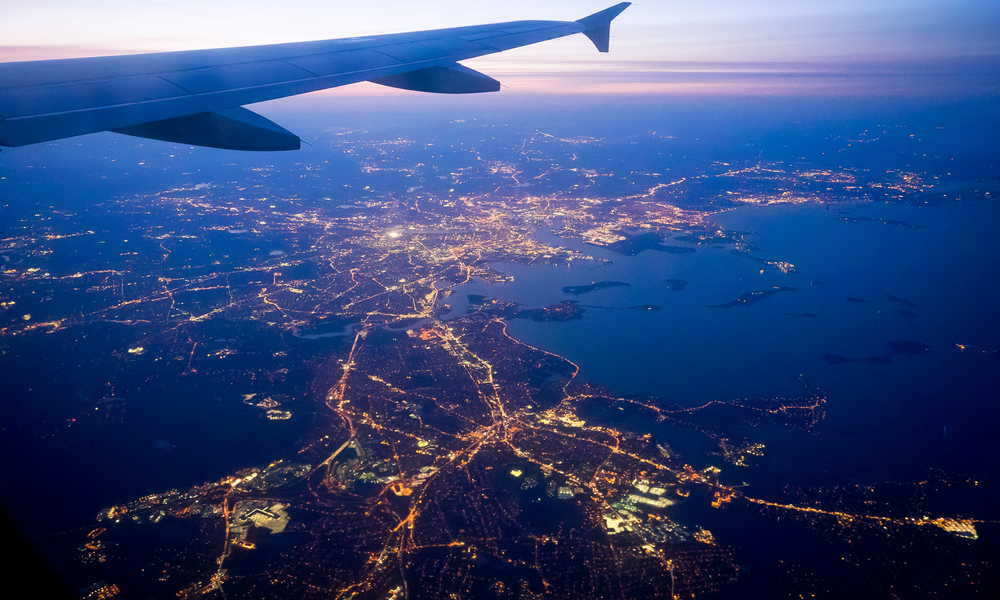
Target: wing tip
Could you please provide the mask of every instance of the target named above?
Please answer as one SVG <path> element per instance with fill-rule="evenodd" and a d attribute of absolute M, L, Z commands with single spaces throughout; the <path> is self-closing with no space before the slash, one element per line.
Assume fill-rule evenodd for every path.
<path fill-rule="evenodd" d="M 631 5 L 631 2 L 622 2 L 618 4 L 578 20 L 577 23 L 584 27 L 583 32 L 594 44 L 597 48 L 599 52 L 605 53 L 609 52 L 610 38 L 610 26 L 612 21 Z"/>

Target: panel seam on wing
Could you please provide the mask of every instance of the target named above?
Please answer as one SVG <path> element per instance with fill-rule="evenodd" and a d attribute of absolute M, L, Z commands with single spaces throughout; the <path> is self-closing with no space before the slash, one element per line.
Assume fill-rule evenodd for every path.
<path fill-rule="evenodd" d="M 190 95 L 198 95 L 181 85 L 175 82 L 168 79 L 161 75 L 157 75 L 157 77 L 166 82 L 177 87 L 186 92 Z"/>

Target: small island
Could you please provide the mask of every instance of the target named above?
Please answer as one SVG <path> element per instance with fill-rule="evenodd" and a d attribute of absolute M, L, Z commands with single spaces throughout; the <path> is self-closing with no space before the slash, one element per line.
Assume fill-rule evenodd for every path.
<path fill-rule="evenodd" d="M 836 354 L 824 354 L 820 356 L 827 364 L 836 365 L 850 363 L 862 363 L 874 365 L 882 365 L 891 363 L 894 357 L 899 354 L 915 356 L 927 352 L 930 348 L 928 345 L 918 341 L 906 340 L 896 340 L 886 343 L 890 351 L 886 354 L 868 357 L 859 359 Z"/>
<path fill-rule="evenodd" d="M 797 288 L 786 286 L 782 286 L 771 289 L 751 292 L 743 294 L 734 300 L 723 304 L 708 305 L 709 308 L 727 308 L 748 306 L 752 305 L 761 300 L 772 296 L 780 292 L 797 291 Z"/>
<path fill-rule="evenodd" d="M 632 285 L 626 282 L 614 281 L 603 281 L 601 282 L 596 282 L 588 285 L 572 286 L 566 286 L 560 289 L 565 293 L 570 293 L 578 296 L 589 292 L 612 287 L 629 287 Z"/>
<path fill-rule="evenodd" d="M 626 307 L 599 306 L 587 305 L 581 305 L 582 308 L 589 308 L 609 310 L 624 310 L 647 311 L 657 311 L 662 310 L 662 307 L 652 304 L 644 304 L 642 305 L 638 305 Z"/>
<path fill-rule="evenodd" d="M 668 284 L 671 291 L 681 291 L 685 289 L 690 282 L 690 281 L 682 279 L 668 279 L 664 281 Z"/>

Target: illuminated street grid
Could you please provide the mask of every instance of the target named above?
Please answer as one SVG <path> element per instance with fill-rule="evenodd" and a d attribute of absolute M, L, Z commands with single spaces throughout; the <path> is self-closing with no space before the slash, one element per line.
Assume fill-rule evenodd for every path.
<path fill-rule="evenodd" d="M 704 424 L 701 415 L 711 411 L 813 431 L 824 417 L 825 394 L 804 381 L 800 397 L 728 401 L 686 409 L 653 399 L 622 398 L 580 380 L 576 364 L 510 337 L 504 317 L 478 310 L 456 318 L 448 313 L 452 288 L 469 280 L 506 281 L 489 263 L 562 264 L 594 257 L 536 240 L 536 227 L 605 247 L 627 240 L 626 231 L 648 231 L 752 251 L 740 235 L 712 226 L 711 214 L 738 205 L 913 196 L 932 192 L 923 174 L 816 170 L 773 162 L 741 167 L 715 162 L 702 174 L 614 173 L 576 167 L 572 149 L 600 139 L 558 139 L 540 133 L 527 141 L 518 161 L 473 158 L 448 173 L 409 159 L 410 140 L 367 140 L 361 132 L 345 132 L 333 145 L 360 161 L 364 175 L 395 178 L 387 190 L 357 190 L 349 206 L 277 197 L 264 190 L 275 172 L 263 167 L 232 183 L 202 185 L 113 200 L 75 213 L 41 214 L 5 227 L 0 337 L 7 342 L 61 335 L 80 342 L 76 332 L 98 325 L 120 328 L 129 344 L 112 351 L 118 365 L 169 363 L 178 377 L 223 376 L 274 421 L 293 417 L 286 398 L 254 393 L 254 381 L 284 377 L 290 346 L 324 339 L 306 366 L 312 379 L 304 398 L 316 407 L 309 432 L 297 456 L 184 490 L 171 490 L 105 509 L 80 549 L 80 562 L 94 566 L 127 563 L 134 546 L 109 544 L 119 523 L 183 520 L 184 543 L 143 550 L 159 567 L 161 585 L 177 597 L 330 598 L 595 598 L 690 597 L 724 588 L 740 574 L 731 550 L 707 530 L 673 521 L 671 505 L 703 501 L 718 509 L 797 521 L 840 541 L 875 530 L 976 540 L 976 521 L 961 517 L 871 510 L 871 504 L 832 501 L 836 494 L 805 491 L 787 502 L 753 497 L 741 489 L 738 471 L 767 454 L 763 445 Z M 716 444 L 719 467 L 696 470 L 651 437 L 586 422 L 576 413 L 585 402 L 617 406 L 697 431 Z M 298 537 L 261 568 L 248 567 L 274 532 Z M 105 398 L 89 414 L 67 418 L 67 428 L 90 419 L 114 419 L 119 402 Z M 275 367 L 229 367 L 239 357 L 263 351 Z M 106 213 L 116 228 L 97 231 L 87 214 Z M 264 346 L 247 340 L 240 330 L 273 332 Z M 113 580 L 87 597 L 112 597 L 120 591 Z M 626 193 L 608 196 L 602 186 L 613 178 Z M 788 565 L 794 580 L 809 583 L 810 574 Z M 299 166 L 302 178 L 323 172 L 319 166 Z M 561 148 L 569 159 L 547 159 L 551 147 Z M 783 271 L 794 265 L 769 261 Z"/>

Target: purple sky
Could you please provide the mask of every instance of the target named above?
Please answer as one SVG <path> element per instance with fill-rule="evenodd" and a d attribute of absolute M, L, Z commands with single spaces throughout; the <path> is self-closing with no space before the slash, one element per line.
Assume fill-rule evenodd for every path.
<path fill-rule="evenodd" d="M 932 76 L 928 89 L 951 89 L 955 72 L 985 70 L 995 73 L 1000 52 L 1000 3 L 995 0 L 723 0 L 692 2 L 639 0 L 614 22 L 611 55 L 598 55 L 582 35 L 473 60 L 467 64 L 498 77 L 512 89 L 613 92 L 618 93 L 731 93 L 791 89 L 814 77 L 822 77 L 825 90 L 849 89 L 862 79 L 891 71 L 897 76 L 883 86 L 885 91 L 922 76 Z M 6 5 L 0 25 L 0 61 L 220 47 L 324 39 L 524 19 L 573 20 L 616 3 L 612 0 L 507 0 L 503 2 L 367 0 L 363 2 L 243 0 L 108 0 L 95 4 L 64 0 L 34 0 Z M 997 92 L 996 84 L 978 78 L 976 94 Z M 364 85 L 347 93 L 370 93 L 376 86 Z M 779 87 L 777 76 L 795 72 Z"/>

